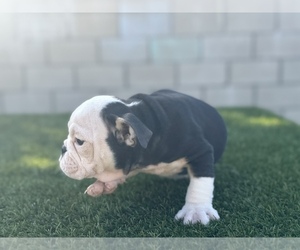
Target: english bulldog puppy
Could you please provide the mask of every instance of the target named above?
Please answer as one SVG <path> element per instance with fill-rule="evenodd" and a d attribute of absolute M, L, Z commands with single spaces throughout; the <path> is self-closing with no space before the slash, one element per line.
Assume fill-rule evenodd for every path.
<path fill-rule="evenodd" d="M 112 193 L 116 188 L 128 178 L 140 172 L 150 173 L 162 176 L 177 176 L 184 172 L 188 173 L 190 180 L 186 195 L 185 204 L 175 217 L 178 220 L 183 219 L 183 224 L 197 223 L 208 224 L 210 220 L 220 219 L 218 213 L 212 206 L 215 174 L 214 165 L 220 158 L 225 148 L 227 137 L 226 127 L 222 118 L 215 109 L 202 101 L 184 94 L 169 90 L 160 90 L 150 95 L 142 94 L 135 95 L 126 100 L 122 100 L 113 96 L 97 96 L 82 103 L 72 114 L 68 123 L 69 134 L 63 145 L 60 160 L 60 167 L 67 176 L 79 180 L 86 178 L 96 178 L 96 182 L 87 188 L 86 193 L 94 197 L 104 194 Z"/>

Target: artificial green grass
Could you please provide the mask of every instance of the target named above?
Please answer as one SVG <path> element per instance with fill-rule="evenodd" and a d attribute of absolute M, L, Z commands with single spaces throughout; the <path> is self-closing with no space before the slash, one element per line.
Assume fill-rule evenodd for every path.
<path fill-rule="evenodd" d="M 300 155 L 300 127 L 265 111 L 250 108 L 248 109 L 222 109 L 221 112 L 227 123 L 229 138 L 225 154 L 216 167 L 214 206 L 218 211 L 222 220 L 211 222 L 208 226 L 196 225 L 186 225 L 174 220 L 174 216 L 183 205 L 188 183 L 186 179 L 176 180 L 141 174 L 129 179 L 112 194 L 96 198 L 89 197 L 83 194 L 86 188 L 93 180 L 76 181 L 65 176 L 58 167 L 58 160 L 61 145 L 67 134 L 67 121 L 70 115 L 26 115 L 0 116 L 0 219 L 0 237 L 265 237 L 295 237 L 300 235 L 299 213 L 300 209 L 300 169 L 299 165 Z"/>

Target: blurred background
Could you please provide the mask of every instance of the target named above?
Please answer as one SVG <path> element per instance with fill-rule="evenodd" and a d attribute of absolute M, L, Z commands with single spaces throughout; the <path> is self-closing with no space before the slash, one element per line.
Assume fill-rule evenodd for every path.
<path fill-rule="evenodd" d="M 150 93 L 161 88 L 167 88 L 177 90 L 199 98 L 217 107 L 252 106 L 266 108 L 294 121 L 300 123 L 300 13 L 271 12 L 267 13 L 231 13 L 225 12 L 203 13 L 171 13 L 166 9 L 161 13 L 130 13 L 113 11 L 109 13 L 0 13 L 0 114 L 29 113 L 54 113 L 71 112 L 83 101 L 95 95 L 107 94 L 126 98 L 138 92 Z M 122 2 L 122 8 L 126 10 L 127 5 Z"/>

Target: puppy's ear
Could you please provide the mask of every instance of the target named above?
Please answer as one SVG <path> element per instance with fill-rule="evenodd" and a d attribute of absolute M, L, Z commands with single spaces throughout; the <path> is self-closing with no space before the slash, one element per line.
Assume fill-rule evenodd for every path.
<path fill-rule="evenodd" d="M 120 143 L 124 143 L 129 146 L 131 147 L 135 147 L 138 141 L 143 148 L 147 148 L 147 146 L 152 136 L 153 132 L 142 122 L 134 115 L 131 113 L 127 113 L 121 117 L 119 117 L 115 115 L 108 115 L 106 119 L 109 124 L 111 130 L 114 134 L 117 139 Z"/>

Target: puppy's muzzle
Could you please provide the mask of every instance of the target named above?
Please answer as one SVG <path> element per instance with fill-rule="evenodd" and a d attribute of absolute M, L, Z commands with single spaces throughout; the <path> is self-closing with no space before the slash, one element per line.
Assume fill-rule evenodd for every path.
<path fill-rule="evenodd" d="M 78 165 L 72 157 L 69 154 L 67 158 L 65 155 L 67 152 L 67 148 L 64 144 L 61 149 L 61 155 L 59 160 L 60 162 L 60 167 L 66 175 L 72 178 L 74 178 L 73 174 L 77 173 L 78 171 Z"/>

